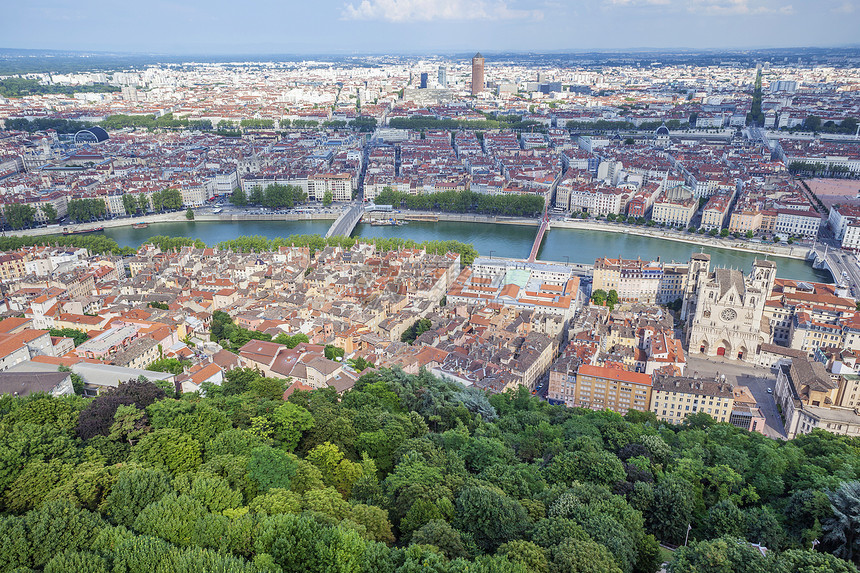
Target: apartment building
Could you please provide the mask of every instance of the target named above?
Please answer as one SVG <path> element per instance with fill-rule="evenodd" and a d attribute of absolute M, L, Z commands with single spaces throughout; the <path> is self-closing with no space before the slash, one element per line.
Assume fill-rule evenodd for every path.
<path fill-rule="evenodd" d="M 700 412 L 707 413 L 719 422 L 729 422 L 734 405 L 734 395 L 732 386 L 722 381 L 686 377 L 668 376 L 655 379 L 652 384 L 651 401 L 650 409 L 660 420 L 672 423 L 681 423 L 688 415 Z"/>
<path fill-rule="evenodd" d="M 689 190 L 679 186 L 669 190 L 654 203 L 651 217 L 654 222 L 670 225 L 688 227 L 698 208 L 698 200 L 691 194 Z"/>
<path fill-rule="evenodd" d="M 649 261 L 643 261 L 639 259 L 619 259 L 601 258 L 596 260 L 593 273 L 593 282 L 592 291 L 601 289 L 608 293 L 611 289 L 617 291 L 620 302 L 639 302 L 649 304 L 655 304 L 663 275 L 663 269 L 659 262 Z"/>
<path fill-rule="evenodd" d="M 577 370 L 573 405 L 596 410 L 609 409 L 623 414 L 630 410 L 647 411 L 651 400 L 652 384 L 652 377 L 647 374 L 628 371 L 613 367 L 582 365 Z"/>
<path fill-rule="evenodd" d="M 321 173 L 308 176 L 308 194 L 310 198 L 319 201 L 323 200 L 326 192 L 331 191 L 333 201 L 349 201 L 352 199 L 353 185 L 353 176 L 348 173 Z"/>
<path fill-rule="evenodd" d="M 728 214 L 732 196 L 728 194 L 720 193 L 710 197 L 703 209 L 701 221 L 701 228 L 708 230 L 714 229 L 719 230 L 723 227 L 726 221 Z"/>
<path fill-rule="evenodd" d="M 855 407 L 845 407 L 838 402 L 840 391 L 839 384 L 835 382 L 822 363 L 796 357 L 788 364 L 781 364 L 777 372 L 777 380 L 774 387 L 774 396 L 782 411 L 787 438 L 791 439 L 800 434 L 806 434 L 817 428 L 841 435 L 860 436 L 860 418 Z M 851 397 L 850 389 L 842 395 Z"/>
<path fill-rule="evenodd" d="M 730 232 L 746 233 L 748 231 L 755 233 L 759 231 L 762 225 L 762 212 L 756 209 L 734 209 L 730 217 L 728 228 Z"/>
<path fill-rule="evenodd" d="M 786 209 L 776 209 L 777 214 L 774 228 L 774 232 L 790 236 L 798 235 L 805 237 L 816 237 L 819 231 L 822 219 L 818 213 L 811 209 L 802 210 Z"/>

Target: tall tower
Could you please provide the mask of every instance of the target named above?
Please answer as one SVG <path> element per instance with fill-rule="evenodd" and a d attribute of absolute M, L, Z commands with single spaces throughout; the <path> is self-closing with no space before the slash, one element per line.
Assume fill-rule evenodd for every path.
<path fill-rule="evenodd" d="M 693 253 L 689 264 L 685 294 L 681 311 L 681 320 L 689 319 L 695 315 L 696 306 L 698 302 L 698 297 L 701 287 L 707 279 L 709 273 L 710 255 L 702 253 Z"/>
<path fill-rule="evenodd" d="M 484 90 L 484 58 L 479 51 L 472 59 L 471 90 L 471 95 L 476 95 Z"/>
<path fill-rule="evenodd" d="M 447 88 L 447 71 L 445 66 L 439 66 L 438 71 L 438 84 L 443 88 Z"/>

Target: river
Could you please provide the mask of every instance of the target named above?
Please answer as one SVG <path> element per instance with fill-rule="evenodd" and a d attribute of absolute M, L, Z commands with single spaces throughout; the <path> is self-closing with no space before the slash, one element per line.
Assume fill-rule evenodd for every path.
<path fill-rule="evenodd" d="M 555 228 L 548 233 L 538 255 L 539 259 L 574 263 L 593 264 L 596 258 L 603 256 L 669 261 L 687 262 L 691 253 L 701 251 L 702 247 L 685 243 L 629 234 L 588 230 Z M 514 258 L 527 258 L 537 230 L 535 226 L 448 222 L 412 222 L 401 227 L 358 225 L 353 233 L 353 237 L 401 237 L 417 241 L 434 240 L 456 240 L 473 244 L 480 254 Z M 294 234 L 325 234 L 333 221 L 317 220 L 313 221 L 288 221 L 186 222 L 154 223 L 145 229 L 134 229 L 130 226 L 105 229 L 104 234 L 114 239 L 122 246 L 137 247 L 153 235 L 184 236 L 198 238 L 210 245 L 245 235 L 260 235 L 270 238 L 282 237 Z M 768 257 L 777 263 L 777 276 L 798 280 L 829 282 L 833 281 L 828 272 L 814 269 L 805 261 L 780 257 Z M 704 246 L 704 252 L 712 255 L 712 266 L 728 266 L 747 271 L 756 254 Z"/>

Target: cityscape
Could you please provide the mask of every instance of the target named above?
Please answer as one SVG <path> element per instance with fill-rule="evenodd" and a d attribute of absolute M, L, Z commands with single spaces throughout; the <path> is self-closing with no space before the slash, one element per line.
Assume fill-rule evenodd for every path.
<path fill-rule="evenodd" d="M 608 1 L 598 6 L 480 0 L 368 0 L 297 7 L 285 38 L 266 17 L 254 35 L 248 15 L 214 2 L 208 31 L 175 29 L 202 9 L 190 1 L 148 41 L 136 30 L 123 37 L 89 4 L 73 14 L 53 0 L 37 16 L 32 6 L 11 7 L 9 44 L 0 48 L 0 534 L 0 570 L 49 572 L 172 571 L 403 573 L 724 573 L 729 571 L 856 573 L 860 564 L 860 55 L 854 4 L 783 6 L 768 0 L 677 2 Z M 590 28 L 571 41 L 560 17 L 598 24 L 612 20 L 629 35 L 614 45 Z M 88 13 L 106 29 L 101 39 L 57 26 Z M 15 27 L 37 17 L 49 35 L 36 41 Z M 148 27 L 159 25 L 136 6 L 118 11 Z M 698 18 L 737 25 L 719 36 Z M 818 28 L 826 14 L 837 19 L 829 36 Z M 675 39 L 665 35 L 669 24 L 685 27 Z M 634 32 L 637 18 L 654 29 Z"/>

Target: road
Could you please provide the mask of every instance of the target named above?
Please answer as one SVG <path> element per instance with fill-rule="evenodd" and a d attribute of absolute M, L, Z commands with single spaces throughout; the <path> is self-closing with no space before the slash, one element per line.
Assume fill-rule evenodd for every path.
<path fill-rule="evenodd" d="M 841 249 L 820 243 L 815 244 L 814 248 L 820 257 L 825 257 L 826 253 L 826 259 L 836 282 L 845 282 L 851 291 L 851 295 L 856 297 L 860 292 L 860 268 L 854 255 Z"/>
<path fill-rule="evenodd" d="M 785 438 L 784 426 L 779 415 L 773 395 L 767 392 L 768 388 L 774 388 L 776 380 L 775 375 L 771 370 L 763 367 L 744 364 L 718 357 L 713 357 L 706 359 L 695 357 L 688 357 L 685 375 L 704 378 L 713 378 L 718 374 L 726 376 L 726 381 L 735 386 L 739 385 L 748 387 L 759 406 L 766 419 L 765 435 L 772 438 Z"/>

